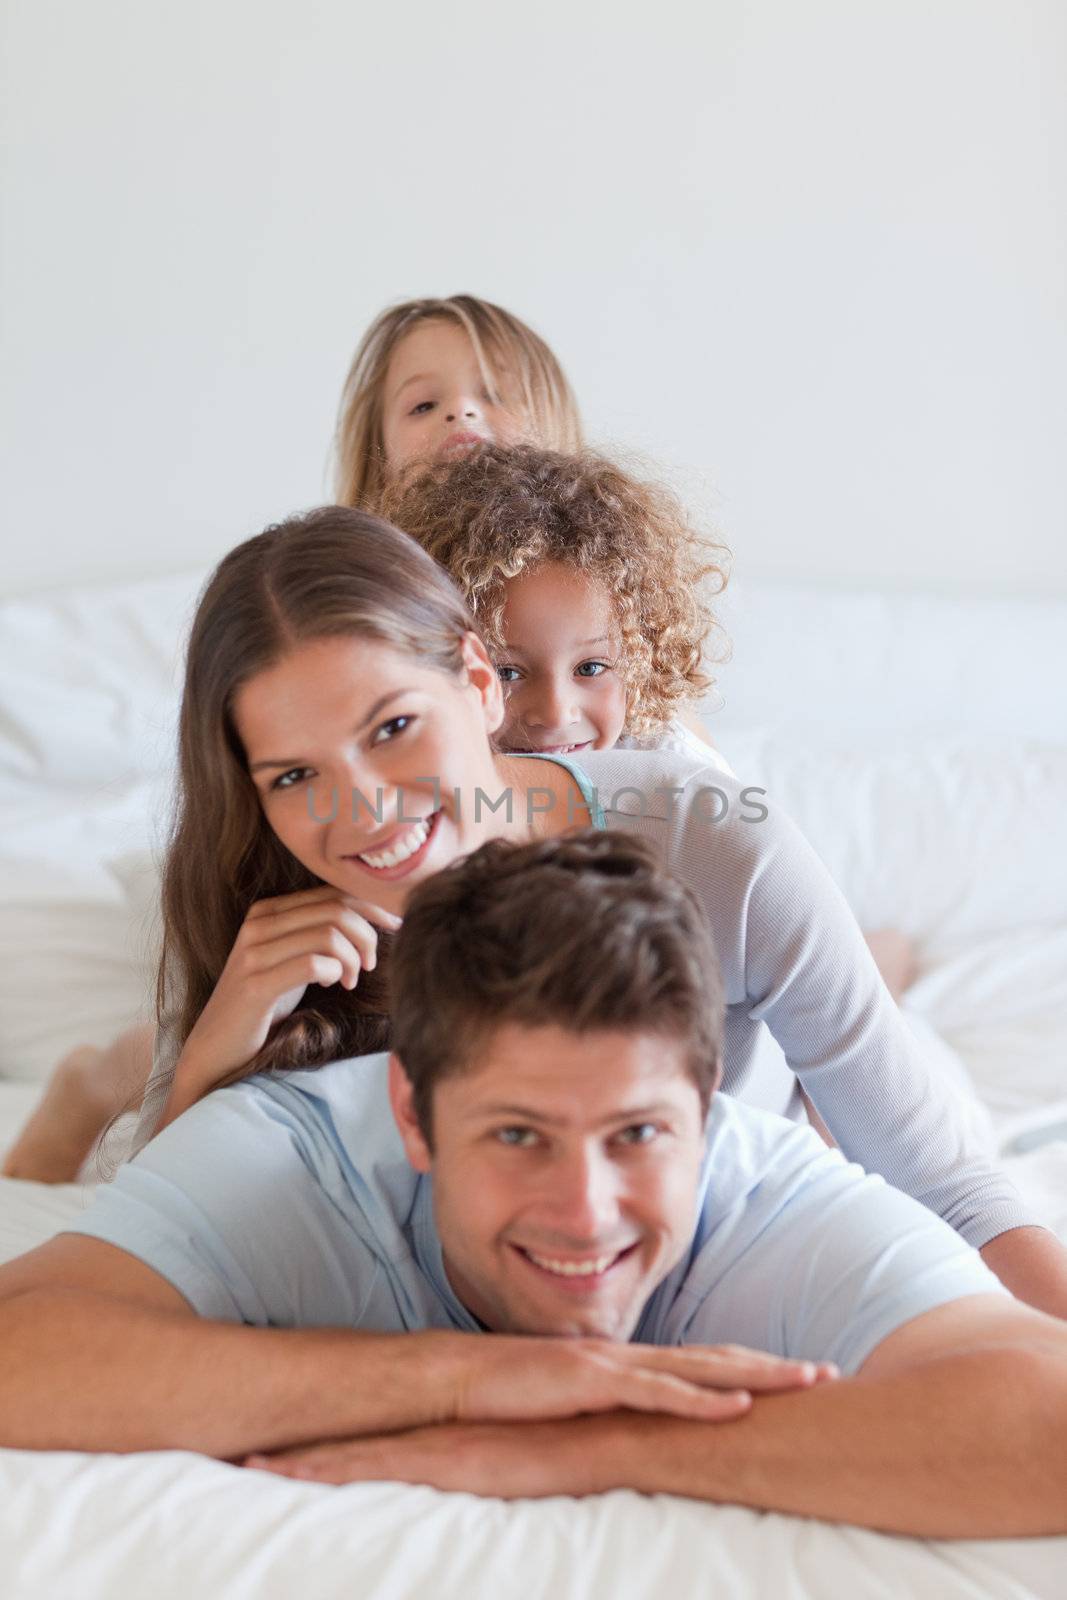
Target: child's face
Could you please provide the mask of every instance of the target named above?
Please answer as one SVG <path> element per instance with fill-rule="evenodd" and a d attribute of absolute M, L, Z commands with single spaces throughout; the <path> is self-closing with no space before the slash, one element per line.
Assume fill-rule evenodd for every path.
<path fill-rule="evenodd" d="M 429 319 L 420 323 L 397 344 L 386 370 L 383 401 L 383 440 L 387 468 L 391 474 L 416 461 L 448 460 L 488 442 L 514 443 L 523 435 L 520 419 L 508 409 L 506 387 L 496 402 L 488 394 L 471 341 L 460 325 L 443 319 Z M 494 374 L 500 384 L 506 375 Z"/>
<path fill-rule="evenodd" d="M 612 598 L 603 582 L 561 564 L 548 563 L 507 582 L 503 620 L 504 652 L 496 663 L 505 690 L 505 719 L 498 736 L 504 750 L 565 754 L 582 750 L 611 748 L 625 729 L 627 692 L 619 672 L 619 629 Z"/>

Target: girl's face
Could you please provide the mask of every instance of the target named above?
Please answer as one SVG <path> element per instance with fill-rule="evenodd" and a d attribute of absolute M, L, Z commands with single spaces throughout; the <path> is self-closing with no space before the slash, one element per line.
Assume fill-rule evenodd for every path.
<path fill-rule="evenodd" d="M 505 750 L 565 753 L 612 748 L 625 729 L 627 692 L 619 670 L 620 637 L 612 596 L 601 581 L 558 563 L 546 563 L 507 582 L 503 617 L 504 653 L 496 664 L 505 692 L 504 720 L 498 740 Z"/>
<path fill-rule="evenodd" d="M 456 676 L 421 665 L 413 657 L 374 640 L 357 637 L 324 638 L 301 645 L 242 686 L 234 699 L 234 721 L 265 817 L 278 839 L 311 873 L 340 890 L 400 914 L 414 886 L 503 829 L 490 811 L 479 818 L 472 802 L 476 786 L 494 797 L 500 787 L 488 739 L 502 717 L 500 683 L 480 641 L 470 634 L 464 640 L 465 674 Z"/>
<path fill-rule="evenodd" d="M 383 440 L 387 469 L 393 474 L 415 461 L 448 460 L 491 441 L 506 445 L 523 437 L 521 419 L 509 408 L 504 374 L 493 375 L 505 386 L 497 402 L 490 397 L 469 337 L 459 324 L 434 317 L 421 322 L 396 345 L 385 374 L 382 418 Z"/>

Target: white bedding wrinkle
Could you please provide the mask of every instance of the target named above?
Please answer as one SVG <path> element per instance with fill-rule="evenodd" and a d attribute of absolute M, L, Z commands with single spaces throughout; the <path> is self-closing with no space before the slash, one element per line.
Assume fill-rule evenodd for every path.
<path fill-rule="evenodd" d="M 833 1595 L 862 1600 L 1062 1600 L 1067 1540 L 927 1542 L 748 1510 L 620 1491 L 585 1499 L 503 1502 L 386 1483 L 331 1488 L 254 1472 L 178 1452 L 106 1457 L 0 1451 L 0 1532 L 8 1559 L 5 1600 L 116 1600 L 120 1596 L 151 1595 L 153 1600 L 326 1600 L 341 1595 L 397 1600 L 658 1600 L 671 1595 L 729 1596 L 731 1600 L 826 1600 Z"/>

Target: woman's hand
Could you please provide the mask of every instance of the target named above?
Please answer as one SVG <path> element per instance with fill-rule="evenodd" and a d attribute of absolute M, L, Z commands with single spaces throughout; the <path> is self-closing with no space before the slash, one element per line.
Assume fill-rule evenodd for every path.
<path fill-rule="evenodd" d="M 396 931 L 402 919 L 384 909 L 325 886 L 258 901 L 250 908 L 213 992 L 183 1048 L 160 1124 L 161 1128 L 252 1059 L 263 1046 L 273 1026 L 296 1008 L 310 983 L 355 989 L 361 972 L 376 966 L 378 929 Z"/>

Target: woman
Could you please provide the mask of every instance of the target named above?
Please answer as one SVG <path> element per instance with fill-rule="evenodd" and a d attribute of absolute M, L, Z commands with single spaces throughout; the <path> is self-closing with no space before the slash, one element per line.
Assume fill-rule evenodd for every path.
<path fill-rule="evenodd" d="M 799 1115 L 799 1078 L 845 1153 L 931 1205 L 973 1242 L 1018 1296 L 1063 1316 L 1067 1311 L 1065 1255 L 1052 1236 L 1033 1224 L 1008 1181 L 973 1147 L 902 1025 L 844 900 L 803 838 L 760 797 L 688 753 L 610 750 L 573 758 L 502 754 L 491 743 L 503 715 L 500 680 L 457 590 L 424 552 L 390 525 L 365 513 L 332 506 L 268 530 L 227 555 L 205 590 L 192 631 L 181 720 L 179 813 L 164 875 L 160 1048 L 141 1124 L 143 1137 L 215 1085 L 261 1070 L 305 1066 L 382 1047 L 387 1040 L 386 945 L 414 885 L 491 837 L 525 838 L 604 823 L 642 833 L 700 897 L 717 943 L 728 1004 L 724 1087 L 735 1094 Z M 762 1020 L 780 1041 L 792 1071 L 756 1087 L 750 1073 Z"/>

